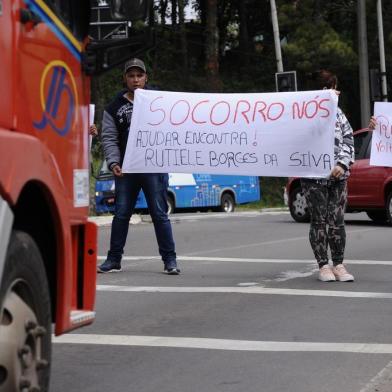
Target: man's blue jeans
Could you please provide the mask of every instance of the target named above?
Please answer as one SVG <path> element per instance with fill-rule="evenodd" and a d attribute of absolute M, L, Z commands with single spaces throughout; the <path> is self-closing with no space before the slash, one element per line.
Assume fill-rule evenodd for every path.
<path fill-rule="evenodd" d="M 176 256 L 171 224 L 167 213 L 168 209 L 167 200 L 168 174 L 145 173 L 141 174 L 125 174 L 121 177 L 115 177 L 115 214 L 113 218 L 111 232 L 110 249 L 108 253 L 108 260 L 119 263 L 121 260 L 128 233 L 130 219 L 133 214 L 139 192 L 143 190 L 154 226 L 160 254 L 165 265 L 175 262 Z"/>

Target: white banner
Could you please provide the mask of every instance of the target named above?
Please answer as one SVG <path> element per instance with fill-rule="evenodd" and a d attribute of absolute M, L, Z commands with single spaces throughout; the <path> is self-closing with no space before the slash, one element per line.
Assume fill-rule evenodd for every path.
<path fill-rule="evenodd" d="M 124 173 L 171 172 L 271 176 L 327 177 L 334 164 L 334 134 L 338 98 L 333 90 L 278 93 L 228 94 L 210 94 L 169 92 L 137 89 L 135 93 L 134 107 L 128 142 L 122 169 Z"/>
<path fill-rule="evenodd" d="M 89 128 L 93 123 L 94 125 L 95 109 L 95 104 L 89 104 Z M 91 150 L 92 144 L 92 135 L 89 134 L 89 150 Z"/>
<path fill-rule="evenodd" d="M 377 120 L 377 126 L 373 132 L 370 161 L 370 165 L 379 166 L 385 166 L 392 167 L 392 103 L 384 102 L 375 102 L 374 109 L 374 115 Z"/>

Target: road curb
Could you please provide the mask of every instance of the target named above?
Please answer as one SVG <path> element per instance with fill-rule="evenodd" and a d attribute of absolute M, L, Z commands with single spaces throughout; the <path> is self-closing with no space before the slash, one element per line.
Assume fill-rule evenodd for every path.
<path fill-rule="evenodd" d="M 102 227 L 106 227 L 111 226 L 113 218 L 113 215 L 106 215 L 104 216 L 91 216 L 87 219 L 91 222 L 94 222 L 97 226 Z M 131 216 L 130 224 L 133 225 L 138 224 L 142 222 L 142 219 L 140 215 L 136 214 L 135 214 Z"/>
<path fill-rule="evenodd" d="M 94 222 L 97 226 L 102 227 L 109 227 L 112 223 L 113 215 L 106 215 L 104 216 L 90 216 L 88 221 Z M 283 212 L 287 212 L 288 208 L 283 207 L 281 208 L 265 208 L 258 210 L 253 210 L 239 211 L 232 213 L 238 216 L 238 215 L 244 214 L 245 215 L 251 212 L 263 214 L 264 213 Z M 133 225 L 144 223 L 152 223 L 150 215 L 146 215 L 134 214 L 131 218 L 130 224 Z M 175 221 L 179 221 L 185 217 L 175 214 L 170 215 L 170 219 L 174 222 Z M 188 219 L 193 214 L 189 214 L 186 219 Z M 217 214 L 223 214 L 222 212 Z M 197 217 L 197 215 L 194 216 Z"/>

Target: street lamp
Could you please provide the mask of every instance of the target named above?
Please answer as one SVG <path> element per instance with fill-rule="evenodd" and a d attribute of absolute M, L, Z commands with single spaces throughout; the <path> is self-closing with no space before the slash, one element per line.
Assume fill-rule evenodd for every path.
<path fill-rule="evenodd" d="M 273 29 L 275 48 L 276 57 L 277 65 L 277 71 L 279 72 L 283 72 L 283 67 L 281 51 L 280 39 L 279 28 L 277 13 L 276 5 L 275 0 L 270 0 L 271 10 L 271 14 Z"/>
<path fill-rule="evenodd" d="M 377 0 L 377 10 L 378 32 L 379 41 L 380 63 L 381 88 L 382 96 L 382 101 L 388 101 L 387 90 L 386 67 L 385 60 L 384 37 L 383 30 L 382 7 L 382 0 Z"/>

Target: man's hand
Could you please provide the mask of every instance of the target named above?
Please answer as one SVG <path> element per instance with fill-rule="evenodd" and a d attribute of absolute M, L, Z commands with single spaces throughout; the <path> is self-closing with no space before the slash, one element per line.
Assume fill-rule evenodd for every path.
<path fill-rule="evenodd" d="M 89 130 L 89 134 L 94 137 L 97 136 L 98 136 L 98 130 L 95 124 L 91 124 L 93 125 L 90 125 Z"/>
<path fill-rule="evenodd" d="M 337 165 L 332 169 L 331 173 L 331 177 L 334 178 L 338 179 L 343 175 L 345 171 L 341 166 Z"/>
<path fill-rule="evenodd" d="M 118 164 L 114 164 L 116 165 L 113 165 L 111 169 L 114 175 L 118 177 L 124 176 L 123 175 L 122 170 L 120 166 Z"/>
<path fill-rule="evenodd" d="M 373 116 L 372 116 L 369 123 L 368 127 L 370 130 L 374 130 L 375 129 L 377 125 L 377 121 L 375 117 Z"/>

